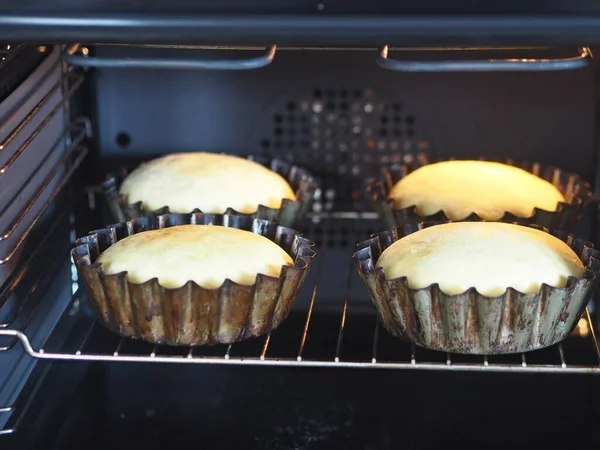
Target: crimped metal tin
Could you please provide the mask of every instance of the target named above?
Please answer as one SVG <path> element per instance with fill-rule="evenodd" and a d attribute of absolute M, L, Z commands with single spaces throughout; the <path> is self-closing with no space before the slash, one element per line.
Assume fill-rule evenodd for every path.
<path fill-rule="evenodd" d="M 316 192 L 319 187 L 319 181 L 305 169 L 278 159 L 272 159 L 253 156 L 247 158 L 261 164 L 284 177 L 296 194 L 296 201 L 284 199 L 280 208 L 271 208 L 260 204 L 255 214 L 243 214 L 231 208 L 226 209 L 225 214 L 231 214 L 273 221 L 283 226 L 290 227 L 295 227 L 310 209 Z M 120 192 L 120 187 L 127 174 L 127 170 L 123 169 L 117 173 L 109 175 L 101 186 L 110 211 L 115 221 L 122 222 L 150 214 L 170 214 L 168 205 L 154 211 L 147 211 L 142 208 L 142 202 L 128 203 Z M 198 208 L 190 212 L 202 212 Z"/>
<path fill-rule="evenodd" d="M 499 162 L 521 168 L 553 184 L 565 196 L 566 202 L 560 202 L 556 211 L 547 211 L 535 208 L 534 213 L 530 218 L 521 218 L 507 212 L 498 222 L 514 222 L 525 225 L 533 224 L 552 229 L 571 231 L 581 215 L 586 204 L 592 200 L 593 194 L 590 184 L 580 178 L 578 174 L 567 172 L 552 166 L 546 166 L 539 163 L 520 162 L 510 159 L 492 161 Z M 420 216 L 415 206 L 404 208 L 395 208 L 392 200 L 388 198 L 390 191 L 395 184 L 415 170 L 423 166 L 437 161 L 430 161 L 426 155 L 421 153 L 407 160 L 407 162 L 383 169 L 378 176 L 370 178 L 366 181 L 366 191 L 373 203 L 374 208 L 379 214 L 386 228 L 401 227 L 407 224 L 414 225 L 424 221 L 446 221 L 450 220 L 443 211 L 427 216 Z M 483 221 L 483 219 L 474 213 L 459 221 Z"/>
<path fill-rule="evenodd" d="M 386 281 L 383 268 L 376 268 L 376 262 L 385 249 L 404 236 L 441 222 L 430 222 L 417 225 L 408 225 L 379 233 L 358 245 L 359 250 L 353 255 L 357 268 L 383 325 L 392 335 L 428 349 L 464 354 L 490 355 L 528 352 L 555 344 L 566 338 L 575 326 L 598 283 L 598 274 L 600 270 L 600 251 L 594 249 L 592 244 L 561 231 L 552 231 L 551 234 L 566 242 L 580 257 L 585 264 L 586 270 L 582 278 L 570 277 L 565 288 L 556 288 L 543 284 L 539 294 L 525 294 L 509 287 L 502 296 L 490 297 L 479 294 L 473 286 L 462 294 L 450 295 L 443 293 L 436 284 L 420 289 L 409 288 L 406 276 Z M 541 226 L 529 226 L 549 232 Z"/>
<path fill-rule="evenodd" d="M 120 335 L 159 344 L 193 346 L 231 343 L 266 334 L 279 326 L 287 316 L 314 258 L 313 243 L 299 235 L 296 231 L 279 226 L 273 222 L 241 216 L 193 213 L 162 215 L 139 218 L 95 231 L 76 241 L 76 246 L 71 253 L 101 323 Z M 157 277 L 141 284 L 130 283 L 126 278 L 127 272 L 110 275 L 104 274 L 101 264 L 95 262 L 101 253 L 116 242 L 130 235 L 149 230 L 175 226 L 185 224 L 197 224 L 220 225 L 249 231 L 266 237 L 280 246 L 291 255 L 295 266 L 284 266 L 279 278 L 258 274 L 254 286 L 241 285 L 228 279 L 217 289 L 204 288 L 191 281 L 179 288 L 170 289 L 160 286 Z"/>

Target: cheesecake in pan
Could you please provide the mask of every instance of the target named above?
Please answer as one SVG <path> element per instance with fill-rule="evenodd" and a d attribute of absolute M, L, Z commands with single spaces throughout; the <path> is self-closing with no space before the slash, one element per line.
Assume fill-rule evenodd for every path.
<path fill-rule="evenodd" d="M 515 222 L 526 225 L 533 224 L 552 229 L 571 231 L 581 215 L 585 206 L 594 200 L 590 185 L 577 175 L 557 168 L 536 163 L 517 162 L 510 160 L 503 162 L 476 160 L 449 160 L 430 162 L 426 156 L 420 155 L 405 163 L 383 168 L 380 174 L 367 180 L 366 188 L 367 193 L 386 228 L 401 227 L 408 224 L 413 225 L 426 221 L 490 221 Z"/>
<path fill-rule="evenodd" d="M 554 232 L 531 225 L 527 226 L 498 222 L 454 222 L 450 223 L 426 223 L 385 231 L 360 244 L 354 257 L 359 272 L 384 327 L 395 336 L 429 349 L 466 354 L 499 354 L 524 352 L 552 345 L 566 338 L 579 319 L 597 286 L 600 267 L 599 253 L 590 243 L 561 231 Z"/>
<path fill-rule="evenodd" d="M 205 152 L 190 152 L 169 154 L 143 163 L 129 173 L 125 171 L 118 175 L 111 175 L 103 184 L 103 191 L 116 222 L 153 214 L 201 212 L 215 214 L 244 214 L 256 218 L 275 221 L 284 226 L 295 226 L 309 209 L 318 186 L 316 179 L 305 170 L 292 164 L 274 159 L 260 159 Z"/>
<path fill-rule="evenodd" d="M 280 325 L 289 313 L 314 257 L 313 244 L 293 230 L 268 221 L 241 216 L 194 213 L 143 217 L 95 231 L 77 241 L 72 254 L 85 287 L 101 323 L 122 336 L 140 339 L 151 343 L 189 346 L 233 343 L 268 333 Z"/>

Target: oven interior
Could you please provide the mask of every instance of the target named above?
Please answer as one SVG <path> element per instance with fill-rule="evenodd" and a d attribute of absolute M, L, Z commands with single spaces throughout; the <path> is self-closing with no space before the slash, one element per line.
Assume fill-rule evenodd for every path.
<path fill-rule="evenodd" d="M 490 448 L 521 447 L 530 442 L 547 446 L 600 444 L 600 352 L 596 335 L 598 320 L 594 298 L 572 335 L 560 345 L 522 355 L 478 357 L 428 351 L 397 340 L 381 328 L 350 258 L 356 243 L 383 229 L 363 193 L 364 179 L 418 151 L 438 158 L 513 158 L 553 165 L 580 174 L 595 186 L 598 174 L 598 72 L 595 62 L 574 70 L 530 71 L 403 72 L 385 69 L 376 63 L 377 51 L 367 48 L 279 48 L 268 66 L 251 70 L 207 70 L 184 68 L 95 67 L 91 61 L 181 61 L 233 61 L 257 59 L 269 49 L 168 48 L 114 45 L 20 45 L 6 48 L 6 60 L 0 67 L 4 103 L 23 83 L 31 83 L 12 109 L 1 110 L 4 146 L 14 145 L 16 156 L 5 161 L 6 173 L 32 186 L 30 198 L 12 198 L 25 212 L 2 225 L 16 237 L 4 259 L 11 266 L 0 292 L 0 447 L 5 448 L 229 448 L 284 449 L 340 448 L 355 449 L 420 448 L 477 442 Z M 288 320 L 270 336 L 228 346 L 186 349 L 153 346 L 120 338 L 98 325 L 68 255 L 75 238 L 108 224 L 108 213 L 98 186 L 108 174 L 165 153 L 196 150 L 277 157 L 309 168 L 322 179 L 322 188 L 301 230 L 317 244 L 318 257 Z M 578 52 L 574 47 L 485 50 L 486 57 L 566 58 Z M 598 243 L 596 210 L 588 208 L 576 233 Z M 411 61 L 434 61 L 449 54 L 447 49 L 406 51 Z M 463 59 L 479 57 L 481 50 L 459 51 Z"/>

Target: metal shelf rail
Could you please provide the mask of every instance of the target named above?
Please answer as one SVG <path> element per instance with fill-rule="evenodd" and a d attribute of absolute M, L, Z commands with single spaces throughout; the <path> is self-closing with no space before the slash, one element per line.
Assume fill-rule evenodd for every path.
<path fill-rule="evenodd" d="M 357 278 L 353 264 L 349 262 L 345 288 L 339 303 L 340 314 L 327 325 L 325 332 L 322 319 L 315 321 L 315 310 L 318 304 L 320 282 L 327 278 L 328 262 L 328 239 L 324 239 L 315 263 L 312 286 L 305 285 L 302 289 L 310 292 L 310 301 L 306 310 L 302 312 L 303 320 L 294 326 L 286 322 L 268 336 L 254 340 L 251 352 L 247 343 L 211 347 L 177 348 L 147 344 L 118 337 L 97 324 L 96 320 L 88 319 L 87 331 L 80 333 L 79 340 L 72 342 L 68 351 L 61 349 L 33 348 L 27 333 L 17 329 L 0 329 L 0 336 L 11 336 L 19 340 L 27 353 L 34 358 L 46 360 L 196 364 L 216 364 L 270 366 L 426 370 L 537 373 L 543 372 L 565 374 L 581 373 L 600 374 L 600 346 L 590 311 L 586 311 L 578 326 L 580 330 L 562 344 L 525 354 L 508 356 L 471 356 L 447 354 L 426 350 L 395 340 L 387 332 L 382 331 L 374 312 L 362 317 L 362 325 L 352 327 L 355 317 L 351 312 L 352 306 L 350 288 Z M 354 227 L 358 237 L 361 229 L 372 222 L 371 215 L 352 213 L 319 214 L 321 225 L 332 217 L 349 219 L 349 226 Z M 114 346 L 105 348 L 100 352 L 89 346 L 90 336 L 97 336 L 115 340 Z M 322 348 L 328 348 L 332 351 L 325 357 L 311 357 L 304 352 L 308 341 Z M 86 296 L 78 290 L 71 300 L 81 309 L 89 308 Z M 370 347 L 370 354 L 354 352 L 357 334 L 361 345 Z M 286 350 L 270 351 L 278 340 L 285 341 Z M 317 341 L 324 335 L 329 336 L 335 343 Z M 354 337 L 352 344 L 345 345 L 345 341 L 350 332 Z"/>
<path fill-rule="evenodd" d="M 417 61 L 409 59 L 396 59 L 390 55 L 390 45 L 380 45 L 378 51 L 373 51 L 377 64 L 387 70 L 403 72 L 437 72 L 510 71 L 553 71 L 581 69 L 591 65 L 593 56 L 589 47 L 578 47 L 575 53 L 559 57 L 552 54 L 558 49 L 548 47 L 534 47 L 520 50 L 531 50 L 536 52 L 525 58 L 515 55 L 516 48 L 471 47 L 460 49 L 436 49 L 450 51 L 451 56 L 445 56 L 440 60 Z M 90 56 L 89 48 L 76 43 L 65 47 L 62 56 L 63 60 L 72 66 L 81 66 L 90 68 L 137 69 L 175 69 L 198 70 L 248 70 L 259 69 L 269 66 L 275 59 L 278 48 L 275 44 L 259 50 L 263 52 L 258 56 L 214 58 L 202 53 L 190 53 L 190 51 L 209 50 L 244 50 L 244 56 L 252 47 L 221 46 L 217 47 L 185 45 L 181 46 L 139 45 L 117 45 L 121 50 L 157 49 L 179 50 L 170 56 L 144 57 L 131 53 L 126 53 L 111 57 L 103 56 Z M 400 49 L 400 58 L 405 58 L 412 52 L 437 50 L 418 47 Z M 464 53 L 478 53 L 477 60 L 463 59 Z M 497 52 L 503 50 L 502 56 L 498 56 Z M 368 47 L 361 50 L 371 51 Z M 495 57 L 488 54 L 491 50 Z"/>
<path fill-rule="evenodd" d="M 6 184 L 20 183 L 14 194 L 6 194 L 1 213 L 5 217 L 0 234 L 0 241 L 3 245 L 0 267 L 10 267 L 0 290 L 0 328 L 27 330 L 30 339 L 37 345 L 44 345 L 58 319 L 62 314 L 61 306 L 48 299 L 57 280 L 66 278 L 58 275 L 68 269 L 68 219 L 72 206 L 70 186 L 71 181 L 87 154 L 86 139 L 91 136 L 90 121 L 84 117 L 72 120 L 69 114 L 72 97 L 84 82 L 84 74 L 62 64 L 57 49 L 36 46 L 30 76 L 34 77 L 32 82 L 16 83 L 9 95 L 20 91 L 22 96 L 14 108 L 7 106 L 2 122 L 6 129 L 0 148 L 9 152 L 1 165 L 0 172 Z M 50 365 L 37 363 L 14 345 L 19 340 L 3 338 L 0 342 L 0 352 L 4 369 L 0 371 L 0 386 L 3 396 L 0 408 L 0 435 L 11 434 L 15 429 L 14 423 L 26 408 Z M 7 50 L 17 51 L 28 46 L 18 46 L 13 49 L 8 47 L 0 52 L 3 62 Z M 38 55 L 48 54 L 47 60 L 40 64 Z M 65 246 L 62 258 L 58 256 Z M 65 306 L 69 299 L 63 296 Z"/>
<path fill-rule="evenodd" d="M 163 44 L 189 44 L 201 42 L 227 44 L 251 43 L 258 44 L 278 40 L 280 44 L 346 45 L 360 42 L 364 45 L 380 44 L 381 36 L 387 36 L 391 43 L 450 45 L 477 45 L 483 43 L 491 45 L 521 45 L 546 43 L 557 44 L 600 43 L 598 3 L 587 0 L 544 2 L 459 2 L 432 0 L 416 2 L 395 2 L 387 0 L 374 0 L 368 3 L 337 0 L 281 2 L 273 0 L 261 0 L 249 3 L 237 0 L 214 2 L 199 2 L 190 0 L 168 1 L 164 0 L 117 2 L 113 0 L 99 0 L 92 2 L 75 2 L 68 0 L 4 0 L 0 6 L 0 38 L 31 42 L 67 42 L 84 38 L 90 42 L 151 42 Z"/>

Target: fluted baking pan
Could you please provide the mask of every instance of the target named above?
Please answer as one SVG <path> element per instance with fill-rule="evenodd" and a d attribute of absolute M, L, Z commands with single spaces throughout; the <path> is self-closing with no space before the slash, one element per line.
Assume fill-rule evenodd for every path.
<path fill-rule="evenodd" d="M 581 215 L 585 206 L 594 199 L 590 184 L 581 178 L 578 174 L 567 172 L 552 166 L 546 166 L 539 163 L 520 162 L 511 159 L 494 161 L 521 168 L 553 184 L 565 197 L 566 201 L 559 203 L 556 211 L 548 211 L 536 208 L 532 216 L 527 218 L 518 217 L 508 212 L 496 222 L 514 222 L 525 225 L 533 224 L 552 229 L 571 231 Z M 442 210 L 432 215 L 422 216 L 417 213 L 417 207 L 396 208 L 392 200 L 388 198 L 390 191 L 395 184 L 412 172 L 425 165 L 440 161 L 430 161 L 426 155 L 419 154 L 409 159 L 405 163 L 383 168 L 379 175 L 366 180 L 366 190 L 374 208 L 379 214 L 386 228 L 401 227 L 405 225 L 414 225 L 424 221 L 450 221 Z M 474 212 L 467 217 L 457 221 L 485 221 Z"/>
<path fill-rule="evenodd" d="M 316 192 L 319 187 L 319 181 L 305 169 L 278 159 L 269 159 L 249 155 L 248 159 L 255 161 L 284 177 L 295 192 L 296 200 L 283 199 L 280 208 L 271 208 L 260 204 L 255 213 L 245 214 L 238 212 L 232 208 L 227 208 L 224 214 L 231 214 L 273 221 L 283 226 L 290 227 L 296 226 L 310 209 Z M 122 222 L 150 214 L 166 214 L 170 213 L 168 205 L 154 211 L 147 211 L 142 208 L 142 202 L 130 203 L 119 193 L 121 184 L 127 174 L 127 170 L 122 170 L 117 174 L 109 175 L 107 179 L 102 185 L 102 189 L 112 215 L 115 221 Z M 203 212 L 198 209 L 190 212 Z"/>
<path fill-rule="evenodd" d="M 296 231 L 282 227 L 272 222 L 243 216 L 194 213 L 150 216 L 136 219 L 91 232 L 88 236 L 78 239 L 72 255 L 99 319 L 106 327 L 123 336 L 160 344 L 191 346 L 232 343 L 268 333 L 279 326 L 289 313 L 314 258 L 313 243 L 299 235 Z M 160 286 L 157 277 L 139 285 L 128 281 L 126 272 L 108 275 L 103 272 L 101 264 L 95 262 L 101 253 L 116 242 L 130 235 L 149 230 L 175 226 L 185 224 L 218 225 L 246 230 L 266 237 L 283 248 L 294 260 L 294 266 L 283 266 L 280 277 L 276 278 L 261 274 L 257 275 L 255 284 L 251 286 L 242 285 L 227 279 L 221 287 L 214 289 L 203 288 L 191 281 L 179 288 L 170 289 Z"/>
<path fill-rule="evenodd" d="M 395 336 L 424 348 L 462 354 L 477 354 L 481 355 L 523 353 L 552 345 L 566 338 L 577 323 L 598 283 L 598 274 L 600 270 L 600 251 L 594 249 L 592 244 L 561 231 L 554 231 L 550 233 L 566 242 L 583 261 L 586 268 L 583 278 L 569 277 L 566 288 L 556 288 L 543 283 L 539 294 L 525 294 L 509 287 L 502 296 L 490 297 L 482 295 L 473 287 L 461 294 L 449 295 L 442 292 L 437 283 L 421 289 L 409 288 L 406 276 L 386 281 L 383 268 L 376 268 L 376 261 L 385 249 L 404 236 L 439 222 L 408 225 L 379 233 L 358 245 L 359 249 L 354 255 L 358 271 L 385 329 Z M 537 229 L 548 230 L 534 225 L 529 225 Z"/>

